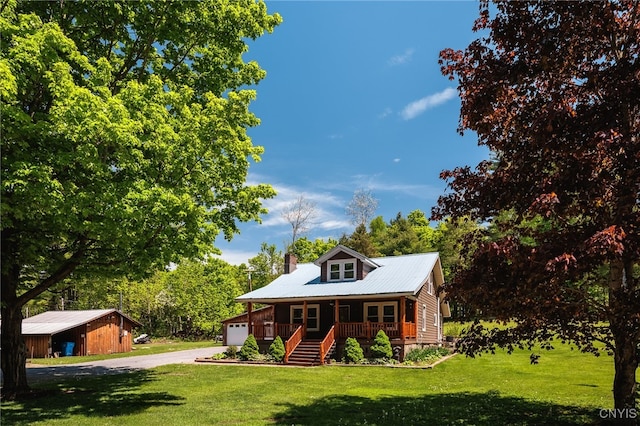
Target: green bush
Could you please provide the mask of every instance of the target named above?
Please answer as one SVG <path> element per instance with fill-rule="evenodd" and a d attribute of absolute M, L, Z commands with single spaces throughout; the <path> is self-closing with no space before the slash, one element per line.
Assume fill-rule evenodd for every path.
<path fill-rule="evenodd" d="M 354 338 L 347 338 L 345 343 L 343 360 L 347 363 L 357 363 L 363 360 L 364 356 L 363 351 L 358 341 Z"/>
<path fill-rule="evenodd" d="M 431 347 L 428 348 L 417 348 L 410 351 L 405 357 L 404 361 L 411 363 L 425 363 L 430 364 L 447 355 L 451 353 L 447 348 Z"/>
<path fill-rule="evenodd" d="M 242 347 L 238 353 L 238 358 L 245 361 L 250 360 L 256 360 L 259 356 L 259 348 L 256 340 L 253 334 L 249 334 Z"/>
<path fill-rule="evenodd" d="M 268 351 L 270 356 L 272 357 L 274 361 L 278 362 L 282 362 L 284 358 L 285 354 L 285 347 L 282 340 L 280 336 L 276 336 L 276 337 L 270 346 Z"/>
<path fill-rule="evenodd" d="M 374 359 L 390 359 L 393 357 L 393 353 L 390 341 L 387 335 L 383 330 L 379 330 L 374 340 L 374 344 L 370 348 L 371 354 Z"/>
<path fill-rule="evenodd" d="M 225 354 L 227 358 L 234 359 L 237 357 L 238 348 L 234 345 L 229 345 L 231 346 L 228 346 L 224 353 Z"/>
<path fill-rule="evenodd" d="M 448 322 L 450 323 L 445 323 L 444 326 L 443 333 L 445 336 L 460 337 L 461 333 L 461 327 L 460 323 L 454 322 Z"/>

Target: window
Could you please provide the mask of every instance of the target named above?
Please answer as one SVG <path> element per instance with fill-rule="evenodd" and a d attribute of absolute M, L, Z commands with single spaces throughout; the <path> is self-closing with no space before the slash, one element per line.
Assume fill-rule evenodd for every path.
<path fill-rule="evenodd" d="M 375 322 L 375 323 L 379 322 L 379 318 L 378 311 L 379 306 L 377 305 L 371 305 L 367 307 L 367 321 L 370 322 Z"/>
<path fill-rule="evenodd" d="M 346 305 L 348 306 L 339 306 L 339 320 L 341 323 L 350 322 L 350 306 Z"/>
<path fill-rule="evenodd" d="M 366 321 L 376 323 L 380 322 L 389 323 L 393 323 L 397 322 L 397 302 L 380 302 L 378 303 L 364 303 Z"/>
<path fill-rule="evenodd" d="M 319 331 L 319 304 L 314 304 L 312 305 L 307 305 L 307 316 L 306 331 Z M 293 305 L 290 312 L 291 318 L 291 322 L 294 324 L 303 324 L 304 320 L 303 313 L 304 305 Z"/>
<path fill-rule="evenodd" d="M 356 262 L 352 259 L 347 260 L 335 261 L 327 262 L 328 268 L 328 281 L 351 280 L 355 280 L 356 276 Z"/>
<path fill-rule="evenodd" d="M 291 322 L 294 324 L 302 324 L 303 322 L 303 308 L 301 307 L 292 306 L 291 311 Z"/>
<path fill-rule="evenodd" d="M 434 276 L 433 271 L 428 278 L 427 281 L 427 290 L 428 294 L 433 295 L 434 293 Z"/>
<path fill-rule="evenodd" d="M 307 330 L 312 331 L 319 331 L 319 309 L 318 305 L 312 305 L 307 307 Z"/>
<path fill-rule="evenodd" d="M 426 305 L 423 304 L 422 307 L 422 330 L 423 332 L 426 331 L 427 315 L 427 309 Z"/>

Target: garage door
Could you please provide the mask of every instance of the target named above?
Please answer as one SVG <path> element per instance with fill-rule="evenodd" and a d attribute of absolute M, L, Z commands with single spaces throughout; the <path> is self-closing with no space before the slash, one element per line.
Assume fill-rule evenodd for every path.
<path fill-rule="evenodd" d="M 248 323 L 231 323 L 227 325 L 227 345 L 242 346 L 248 336 Z"/>

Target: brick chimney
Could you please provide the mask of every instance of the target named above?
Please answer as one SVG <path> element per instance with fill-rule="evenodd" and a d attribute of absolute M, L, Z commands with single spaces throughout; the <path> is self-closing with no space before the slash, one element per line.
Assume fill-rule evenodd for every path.
<path fill-rule="evenodd" d="M 284 273 L 287 274 L 291 273 L 296 270 L 297 264 L 297 258 L 294 254 L 288 253 L 286 253 L 284 257 Z"/>

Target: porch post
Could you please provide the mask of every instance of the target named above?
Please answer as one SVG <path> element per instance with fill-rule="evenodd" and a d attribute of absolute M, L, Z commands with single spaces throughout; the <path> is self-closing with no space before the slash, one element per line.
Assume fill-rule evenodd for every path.
<path fill-rule="evenodd" d="M 418 332 L 419 326 L 418 328 L 418 323 L 419 313 L 418 315 L 419 308 L 418 299 L 417 299 L 413 302 L 414 304 L 414 322 L 416 330 L 416 340 L 418 336 Z"/>
<path fill-rule="evenodd" d="M 401 295 L 400 300 L 400 323 L 401 321 L 400 328 L 400 339 L 403 340 L 405 339 L 404 327 L 406 320 L 406 297 Z"/>
<path fill-rule="evenodd" d="M 339 315 L 339 299 L 335 299 L 334 306 L 334 320 L 335 330 L 334 328 L 335 338 L 340 337 L 339 334 L 339 324 L 340 320 Z"/>
<path fill-rule="evenodd" d="M 248 320 L 248 334 L 253 334 L 252 328 L 252 302 L 248 302 L 247 304 Z"/>
<path fill-rule="evenodd" d="M 303 340 L 306 336 L 307 326 L 307 302 L 305 299 L 303 302 L 303 325 L 302 334 Z"/>

